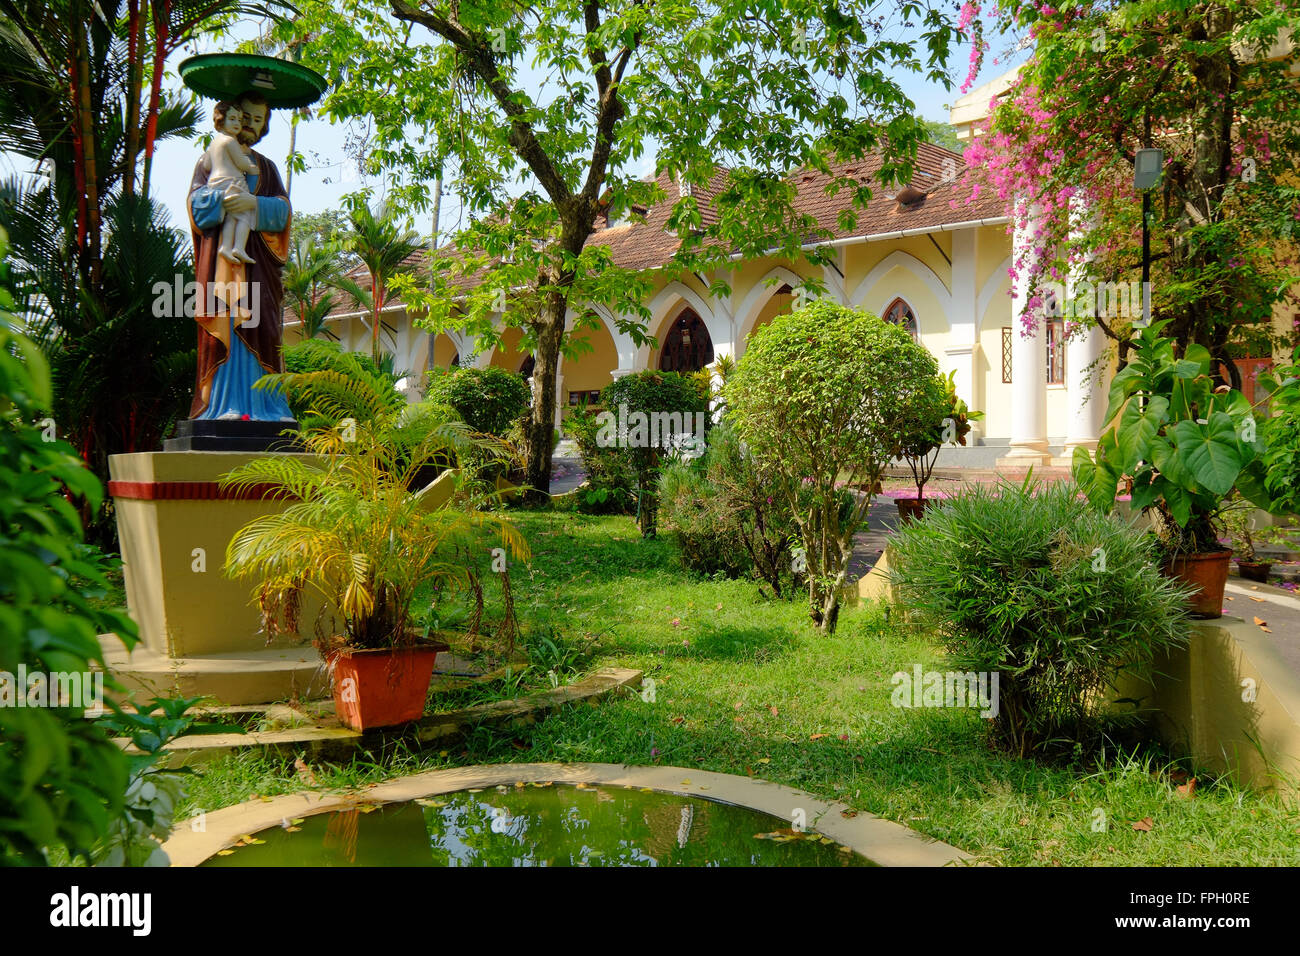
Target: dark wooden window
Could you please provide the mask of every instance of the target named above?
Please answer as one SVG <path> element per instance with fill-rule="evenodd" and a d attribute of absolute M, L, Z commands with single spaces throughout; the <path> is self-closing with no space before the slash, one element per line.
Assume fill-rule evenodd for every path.
<path fill-rule="evenodd" d="M 1007 384 L 1012 382 L 1013 329 L 1009 327 L 1001 327 L 1001 355 L 1002 383 Z"/>
<path fill-rule="evenodd" d="M 687 309 L 678 316 L 665 336 L 659 362 L 659 369 L 663 371 L 688 372 L 699 371 L 714 361 L 714 351 L 707 328 L 697 314 L 692 309 Z"/>
<path fill-rule="evenodd" d="M 883 315 L 884 320 L 893 324 L 899 325 L 907 331 L 914 341 L 918 341 L 918 325 L 916 317 L 905 301 L 901 298 L 896 298 L 886 309 Z"/>

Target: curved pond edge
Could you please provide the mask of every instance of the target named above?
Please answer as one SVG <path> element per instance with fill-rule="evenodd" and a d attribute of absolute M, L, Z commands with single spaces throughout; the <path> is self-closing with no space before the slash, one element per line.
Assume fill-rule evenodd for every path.
<path fill-rule="evenodd" d="M 398 803 L 474 788 L 526 782 L 579 783 L 644 788 L 746 807 L 793 822 L 795 810 L 804 810 L 806 829 L 823 834 L 883 867 L 973 865 L 974 858 L 950 845 L 930 839 L 902 825 L 861 811 L 855 813 L 843 803 L 822 801 L 809 793 L 761 779 L 673 766 L 631 766 L 591 763 L 526 763 L 478 765 L 440 770 L 402 777 L 349 793 L 311 791 L 249 801 L 179 823 L 163 846 L 175 867 L 193 867 L 234 844 L 244 835 L 282 824 L 284 820 L 363 805 Z"/>

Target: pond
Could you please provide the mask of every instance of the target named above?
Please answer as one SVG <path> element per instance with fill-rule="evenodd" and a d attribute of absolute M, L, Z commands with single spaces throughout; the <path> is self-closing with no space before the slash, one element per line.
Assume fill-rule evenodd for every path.
<path fill-rule="evenodd" d="M 214 867 L 318 866 L 351 867 L 402 866 L 873 866 L 873 862 L 815 832 L 792 829 L 791 821 L 743 807 L 633 787 L 532 783 L 460 791 L 408 802 L 352 807 L 293 820 L 249 836 L 201 864 Z"/>

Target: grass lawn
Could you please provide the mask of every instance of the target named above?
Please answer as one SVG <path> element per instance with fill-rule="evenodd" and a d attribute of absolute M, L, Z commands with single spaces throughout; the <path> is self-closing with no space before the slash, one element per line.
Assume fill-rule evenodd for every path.
<path fill-rule="evenodd" d="M 182 814 L 309 787 L 312 778 L 329 787 L 363 785 L 399 773 L 481 762 L 589 761 L 641 765 L 660 763 L 764 777 L 895 820 L 998 865 L 1300 865 L 1300 812 L 1292 800 L 1246 792 L 1202 775 L 1192 797 L 1180 793 L 1168 762 L 1153 750 L 1066 769 L 1006 758 L 987 750 L 975 711 L 897 709 L 890 706 L 891 674 L 914 666 L 943 668 L 940 652 L 888 622 L 874 605 L 848 610 L 836 635 L 822 638 L 810 625 L 803 604 L 765 601 L 751 581 L 701 580 L 681 571 L 671 539 L 642 542 L 630 518 L 525 512 L 516 516 L 534 551 L 530 566 L 512 568 L 516 605 L 525 631 L 554 638 L 545 663 L 526 675 L 529 684 L 547 686 L 546 667 L 564 678 L 605 665 L 637 667 L 656 682 L 654 703 L 635 695 L 567 710 L 515 736 L 480 730 L 453 752 L 400 753 L 296 774 L 291 764 L 250 753 L 205 764 Z M 593 654 L 573 667 L 580 648 L 588 638 L 597 641 Z"/>

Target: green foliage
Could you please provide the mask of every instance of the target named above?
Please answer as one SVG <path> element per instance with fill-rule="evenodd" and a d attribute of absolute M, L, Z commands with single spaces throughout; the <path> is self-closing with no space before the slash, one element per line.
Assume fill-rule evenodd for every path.
<path fill-rule="evenodd" d="M 659 490 L 664 526 L 675 533 L 680 545 L 683 567 L 705 575 L 720 573 L 733 578 L 748 573 L 769 585 L 777 597 L 789 596 L 801 576 L 792 573 L 791 544 L 799 539 L 797 529 L 774 475 L 759 466 L 752 456 L 745 454 L 734 428 L 724 422 L 710 432 L 707 451 L 698 461 L 675 460 L 663 470 Z"/>
<path fill-rule="evenodd" d="M 1300 513 L 1300 345 L 1292 352 L 1291 362 L 1275 369 L 1261 378 L 1269 390 L 1272 415 L 1264 428 L 1267 448 L 1263 458 L 1265 473 L 1264 481 L 1267 492 L 1274 497 L 1273 510 L 1278 513 Z"/>
<path fill-rule="evenodd" d="M 634 512 L 636 505 L 636 476 L 632 468 L 630 458 L 597 443 L 602 425 L 598 415 L 580 407 L 571 412 L 566 421 L 566 427 L 577 445 L 587 477 L 586 484 L 576 492 L 580 510 L 587 513 L 602 514 L 614 513 L 623 514 Z"/>
<path fill-rule="evenodd" d="M 646 343 L 651 274 L 616 263 L 608 246 L 589 241 L 604 216 L 615 222 L 635 209 L 670 200 L 663 184 L 675 177 L 694 188 L 677 191 L 664 227 L 679 240 L 675 264 L 702 275 L 730 267 L 732 255 L 778 254 L 827 262 L 812 240 L 830 231 L 795 205 L 794 170 L 810 169 L 830 174 L 829 191 L 845 197 L 838 225 L 851 230 L 875 188 L 908 181 L 924 130 L 902 85 L 900 69 L 942 81 L 956 31 L 951 10 L 930 4 L 885 11 L 865 0 L 837 4 L 733 1 L 704 6 L 680 0 L 651 4 L 538 5 L 528 17 L 485 0 L 412 4 L 367 0 L 342 8 L 329 0 L 308 0 L 295 23 L 275 26 L 275 37 L 286 44 L 307 35 L 302 61 L 329 74 L 364 63 L 365 82 L 337 83 L 321 107 L 330 117 L 372 121 L 372 172 L 389 173 L 393 200 L 412 212 L 428 210 L 431 184 L 451 174 L 467 209 L 467 225 L 434 264 L 431 282 L 407 280 L 400 294 L 432 331 L 462 326 L 486 341 L 516 327 L 537 355 L 538 395 L 528 427 L 528 479 L 535 487 L 549 475 L 546 442 L 553 417 L 555 370 L 567 342 L 600 324 L 592 305 L 607 308 L 610 323 L 639 346 Z M 860 158 L 875 150 L 882 156 L 876 183 L 861 182 L 834 161 Z M 904 25 L 920 28 L 919 47 L 891 39 Z M 645 178 L 641 157 L 655 152 L 654 177 Z M 531 82 L 535 71 L 563 78 L 556 85 Z M 421 128 L 421 143 L 411 141 L 411 128 Z"/>
<path fill-rule="evenodd" d="M 505 438 L 513 425 L 526 411 L 531 395 L 528 383 L 521 375 L 496 367 L 490 366 L 484 369 L 464 367 L 448 371 L 438 370 L 428 373 L 428 398 L 452 407 L 473 431 Z"/>
<path fill-rule="evenodd" d="M 408 260 L 424 248 L 417 234 L 400 224 L 398 212 L 386 202 L 374 211 L 368 206 L 366 193 L 348 196 L 349 231 L 344 236 L 340 247 L 355 257 L 368 276 L 368 284 L 363 286 L 345 275 L 335 277 L 333 285 L 350 296 L 358 307 L 370 313 L 372 359 L 378 365 L 381 360 L 381 331 L 386 331 L 395 347 L 395 330 L 383 321 L 383 312 L 396 298 L 390 284 L 396 277 L 409 271 Z"/>
<path fill-rule="evenodd" d="M 195 773 L 188 767 L 166 768 L 161 766 L 165 745 L 183 736 L 245 732 L 239 725 L 205 721 L 189 712 L 202 698 L 168 698 L 156 697 L 138 709 L 130 710 L 115 706 L 113 715 L 97 722 L 101 728 L 130 742 L 136 752 L 128 752 L 129 782 L 126 787 L 124 813 L 113 820 L 112 828 L 95 852 L 95 864 L 105 866 L 168 866 L 170 861 L 160 844 L 170 836 L 177 806 L 185 796 L 187 779 Z"/>
<path fill-rule="evenodd" d="M 1161 335 L 1165 320 L 1141 330 L 1134 359 L 1112 379 L 1104 424 L 1111 426 L 1100 438 L 1094 462 L 1085 449 L 1076 449 L 1073 466 L 1075 479 L 1093 504 L 1108 511 L 1112 507 L 1121 477 L 1133 478 L 1132 507 L 1153 513 L 1157 531 L 1167 551 L 1204 553 L 1220 550 L 1213 521 L 1223 499 L 1235 489 L 1266 510 L 1272 503 L 1264 479 L 1265 430 L 1247 399 L 1237 390 L 1217 388 L 1211 375 L 1212 357 L 1202 345 L 1189 345 L 1181 359 L 1175 357 L 1173 340 Z"/>
<path fill-rule="evenodd" d="M 1065 481 L 1040 487 L 1028 480 L 1020 487 L 1004 482 L 995 489 L 981 486 L 928 512 L 924 521 L 904 526 L 892 541 L 892 574 L 909 623 L 934 635 L 951 656 L 953 670 L 1000 672 L 1000 706 L 991 728 L 998 745 L 1018 756 L 1049 752 L 1087 740 L 1095 708 L 1123 669 L 1146 675 L 1161 654 L 1185 643 L 1187 589 L 1159 573 L 1154 540 L 1114 516 L 1103 514 L 1078 497 L 1078 489 Z"/>
<path fill-rule="evenodd" d="M 519 558 L 527 556 L 527 544 L 496 506 L 500 496 L 484 487 L 466 463 L 506 455 L 499 440 L 471 433 L 463 423 L 447 419 L 436 406 L 396 406 L 362 379 L 328 371 L 263 377 L 258 387 L 280 387 L 313 395 L 313 411 L 340 425 L 307 430 L 302 436 L 315 461 L 282 456 L 254 460 L 223 477 L 222 487 L 238 489 L 266 484 L 284 491 L 294 502 L 243 527 L 230 542 L 226 557 L 226 574 L 252 580 L 267 633 L 297 632 L 301 596 L 307 588 L 322 600 L 324 611 L 340 619 L 343 634 L 317 633 L 318 642 L 328 648 L 335 638 L 354 648 L 398 646 L 411 640 L 412 603 L 418 588 L 432 583 L 441 591 L 474 587 L 473 571 L 461 558 L 462 552 L 481 555 L 490 546 L 480 538 L 485 529 L 499 533 L 500 544 Z M 432 491 L 410 492 L 420 471 L 431 467 L 453 470 L 451 496 L 442 502 L 427 498 Z"/>
<path fill-rule="evenodd" d="M 708 384 L 697 376 L 653 370 L 647 370 L 621 377 L 602 390 L 601 402 L 605 410 L 597 416 L 600 426 L 596 435 L 597 456 L 602 453 L 623 458 L 634 478 L 638 524 L 645 538 L 656 534 L 657 492 L 657 472 L 665 456 L 674 450 L 692 453 L 695 424 L 702 420 L 706 434 L 710 425 Z M 619 432 L 626 422 L 626 433 Z"/>
<path fill-rule="evenodd" d="M 108 457 L 118 453 L 157 450 L 175 421 L 188 414 L 195 379 L 195 324 L 181 312 L 188 303 L 176 301 L 177 282 L 181 291 L 194 276 L 187 243 L 171 228 L 165 207 L 133 196 L 110 201 L 103 209 L 111 241 L 104 250 L 101 281 L 94 295 L 78 280 L 68 237 L 58 229 L 60 214 L 53 190 L 45 186 L 20 188 L 11 183 L 0 188 L 0 215 L 10 228 L 19 311 L 29 318 L 30 336 L 40 343 L 53 371 L 54 399 L 51 411 L 60 434 L 65 435 L 103 482 L 108 476 Z M 82 509 L 89 537 L 107 547 L 117 539 L 109 501 L 94 511 Z"/>
<path fill-rule="evenodd" d="M 808 572 L 810 615 L 823 631 L 833 631 L 856 531 L 862 526 L 870 498 L 865 494 L 846 511 L 840 488 L 871 489 L 898 448 L 898 438 L 911 411 L 934 386 L 938 371 L 935 359 L 903 330 L 872 315 L 821 299 L 788 315 L 780 316 L 754 334 L 726 389 L 727 403 L 739 434 L 761 467 L 771 470 L 799 528 Z"/>
<path fill-rule="evenodd" d="M 321 241 L 308 236 L 292 239 L 288 258 L 283 273 L 284 306 L 300 324 L 299 329 L 304 338 L 310 340 L 319 335 L 337 341 L 337 335 L 326 325 L 326 318 L 335 307 L 336 301 L 332 291 L 342 271 L 336 252 Z M 296 217 L 292 228 L 297 229 Z"/>
<path fill-rule="evenodd" d="M 65 498 L 65 490 L 97 505 L 103 494 L 101 484 L 63 440 L 48 440 L 38 420 L 45 416 L 52 402 L 50 370 L 38 347 L 14 329 L 4 230 L 0 229 L 0 489 L 0 647 L 0 670 L 16 676 L 21 664 L 31 672 L 85 673 L 93 662 L 104 664 L 97 634 L 115 632 L 129 648 L 138 642 L 136 626 L 122 610 L 101 608 L 98 601 L 108 590 L 107 561 L 83 544 L 81 520 Z M 122 808 L 128 770 L 126 758 L 91 721 L 83 719 L 83 707 L 0 706 L 0 864 L 43 865 L 47 849 L 62 848 L 74 856 L 87 855 Z M 9 686 L 10 692 L 26 694 L 28 688 Z"/>
<path fill-rule="evenodd" d="M 370 421 L 381 415 L 396 413 L 407 403 L 395 387 L 397 380 L 390 367 L 376 364 L 368 354 L 344 351 L 338 342 L 309 339 L 283 348 L 286 373 L 298 377 L 284 380 L 286 400 L 303 429 L 333 426 L 348 417 L 358 421 Z M 321 410 L 326 405 L 339 414 L 333 418 Z M 333 374 L 304 378 L 307 373 L 328 372 Z M 352 385 L 353 380 L 363 387 L 357 388 Z"/>
<path fill-rule="evenodd" d="M 940 448 L 947 442 L 963 445 L 971 427 L 970 422 L 984 418 L 982 412 L 969 410 L 967 403 L 957 394 L 954 369 L 946 375 L 940 374 L 904 412 L 903 418 L 897 425 L 895 458 L 903 458 L 907 463 L 915 481 L 919 499 L 923 497 L 924 487 L 933 472 Z"/>

